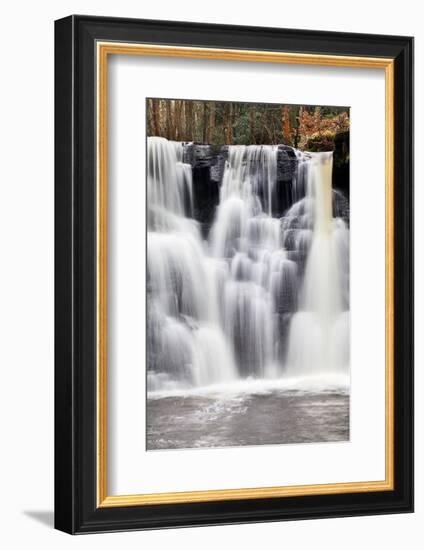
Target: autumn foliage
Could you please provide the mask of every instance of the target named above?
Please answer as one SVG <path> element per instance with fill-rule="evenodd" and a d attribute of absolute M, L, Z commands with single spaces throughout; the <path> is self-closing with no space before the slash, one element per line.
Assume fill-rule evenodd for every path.
<path fill-rule="evenodd" d="M 341 132 L 346 132 L 349 128 L 349 110 L 345 107 L 312 106 L 298 105 L 228 102 L 149 98 L 147 102 L 147 134 L 161 136 L 171 140 L 184 141 L 192 141 L 214 145 L 231 144 L 278 144 L 282 143 L 305 150 L 316 151 L 333 149 L 335 136 Z"/>

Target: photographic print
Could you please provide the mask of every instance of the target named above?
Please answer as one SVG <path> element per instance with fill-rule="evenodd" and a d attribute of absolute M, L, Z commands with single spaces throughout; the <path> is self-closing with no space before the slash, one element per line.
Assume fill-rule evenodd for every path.
<path fill-rule="evenodd" d="M 413 38 L 409 37 L 73 15 L 55 21 L 55 528 L 73 534 L 413 512 Z"/>
<path fill-rule="evenodd" d="M 345 441 L 349 439 L 350 354 L 349 292 L 349 107 L 336 106 L 275 104 L 148 98 L 146 102 L 147 118 L 147 316 L 147 450 Z"/>

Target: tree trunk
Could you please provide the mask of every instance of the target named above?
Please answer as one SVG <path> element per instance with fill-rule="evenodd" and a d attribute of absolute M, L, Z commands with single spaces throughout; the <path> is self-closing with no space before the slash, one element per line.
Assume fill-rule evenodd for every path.
<path fill-rule="evenodd" d="M 160 123 L 159 100 L 158 99 L 152 99 L 152 113 L 154 133 L 157 137 L 161 135 L 160 130 L 161 130 Z"/>
<path fill-rule="evenodd" d="M 208 102 L 205 101 L 203 104 L 203 124 L 202 139 L 203 143 L 207 143 L 208 141 Z"/>
<path fill-rule="evenodd" d="M 152 99 L 148 99 L 147 102 L 147 131 L 149 136 L 153 136 L 155 133 L 153 117 L 153 106 Z"/>
<path fill-rule="evenodd" d="M 232 131 L 233 109 L 233 105 L 230 101 L 227 105 L 225 116 L 224 132 L 224 136 L 225 144 L 228 145 L 232 143 L 233 136 L 232 135 Z"/>
<path fill-rule="evenodd" d="M 181 107 L 180 128 L 180 137 L 181 141 L 187 141 L 186 130 L 186 101 L 182 99 L 181 103 Z"/>
<path fill-rule="evenodd" d="M 283 140 L 286 145 L 291 145 L 291 130 L 289 114 L 289 108 L 286 104 L 282 109 L 282 126 Z"/>
<path fill-rule="evenodd" d="M 180 100 L 176 100 L 175 103 L 175 126 L 174 139 L 176 140 L 180 140 L 181 138 L 181 121 L 182 101 Z"/>
<path fill-rule="evenodd" d="M 193 128 L 194 127 L 193 120 L 193 101 L 189 100 L 186 105 L 186 118 L 185 122 L 186 132 L 186 139 L 189 141 L 194 141 Z"/>
<path fill-rule="evenodd" d="M 215 102 L 211 102 L 209 106 L 209 126 L 207 132 L 207 141 L 209 144 L 213 142 L 214 138 L 215 122 Z"/>
<path fill-rule="evenodd" d="M 249 125 L 250 141 L 251 145 L 256 143 L 255 134 L 254 113 L 254 109 L 252 105 L 249 108 Z"/>
<path fill-rule="evenodd" d="M 196 141 L 200 141 L 202 140 L 201 131 L 200 110 L 202 107 L 200 103 L 195 101 L 194 106 L 194 114 L 193 135 L 193 140 Z"/>
<path fill-rule="evenodd" d="M 166 136 L 168 140 L 172 139 L 172 119 L 171 102 L 170 100 L 166 100 L 166 130 L 167 134 Z"/>

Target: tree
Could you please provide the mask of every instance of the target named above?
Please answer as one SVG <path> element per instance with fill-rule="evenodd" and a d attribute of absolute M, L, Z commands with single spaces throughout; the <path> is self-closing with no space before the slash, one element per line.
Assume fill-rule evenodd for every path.
<path fill-rule="evenodd" d="M 290 122 L 289 109 L 288 105 L 284 105 L 282 109 L 282 130 L 283 140 L 285 144 L 290 145 L 292 140 L 291 139 L 291 131 L 292 133 Z"/>
<path fill-rule="evenodd" d="M 210 102 L 209 107 L 209 120 L 206 138 L 206 142 L 210 144 L 213 140 L 215 127 L 215 102 Z"/>
<path fill-rule="evenodd" d="M 225 112 L 224 133 L 224 141 L 226 145 L 231 144 L 233 140 L 232 141 L 233 136 L 232 134 L 233 112 L 233 103 L 228 101 Z"/>
<path fill-rule="evenodd" d="M 202 130 L 202 141 L 207 144 L 208 140 L 208 102 L 204 102 L 203 105 L 203 109 Z"/>
<path fill-rule="evenodd" d="M 159 99 L 152 99 L 152 110 L 153 126 L 155 134 L 155 135 L 159 136 L 161 135 L 160 114 L 160 110 Z"/>
<path fill-rule="evenodd" d="M 148 135 L 162 136 L 170 140 L 203 142 L 218 146 L 224 144 L 278 144 L 282 143 L 306 150 L 320 150 L 331 148 L 336 134 L 349 129 L 349 111 L 344 107 L 288 105 L 232 102 L 148 98 L 147 103 L 147 129 Z"/>
<path fill-rule="evenodd" d="M 185 141 L 189 141 L 193 140 L 194 131 L 193 130 L 193 101 L 188 100 L 188 101 L 184 102 L 186 103 L 185 114 Z"/>
<path fill-rule="evenodd" d="M 166 134 L 167 139 L 171 139 L 171 137 L 173 134 L 173 124 L 172 109 L 172 105 L 171 101 L 167 101 L 165 102 L 166 106 Z"/>

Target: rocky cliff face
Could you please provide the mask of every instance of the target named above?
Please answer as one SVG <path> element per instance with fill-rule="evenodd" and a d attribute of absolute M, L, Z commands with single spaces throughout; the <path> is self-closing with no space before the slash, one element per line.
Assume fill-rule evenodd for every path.
<path fill-rule="evenodd" d="M 191 165 L 193 170 L 193 183 L 194 217 L 201 223 L 203 235 L 207 236 L 214 217 L 216 207 L 219 201 L 219 190 L 228 156 L 228 146 L 224 145 L 217 148 L 207 144 L 189 143 L 184 145 L 183 162 Z M 291 147 L 282 144 L 278 146 L 277 163 L 277 175 L 275 199 L 273 203 L 273 217 L 281 217 L 294 201 L 292 181 L 297 169 L 298 162 L 295 150 Z M 334 151 L 334 162 L 333 187 L 341 190 L 344 194 L 348 196 L 349 182 L 349 164 L 348 159 L 343 158 L 346 143 L 341 139 Z"/>
<path fill-rule="evenodd" d="M 219 202 L 219 188 L 223 174 L 228 151 L 222 148 L 218 151 L 213 151 L 211 146 L 201 144 L 191 143 L 184 146 L 183 157 L 183 162 L 192 165 L 193 185 L 194 218 L 201 223 L 203 236 L 206 237 L 208 233 L 214 217 L 216 207 Z"/>
<path fill-rule="evenodd" d="M 184 146 L 183 162 L 191 164 L 193 171 L 193 188 L 195 215 L 195 219 L 201 223 L 204 235 L 207 234 L 214 217 L 215 209 L 219 201 L 219 189 L 228 156 L 228 146 L 222 146 L 218 149 L 205 144 L 189 143 Z M 293 149 L 284 145 L 278 145 L 276 195 L 278 199 L 275 205 L 273 215 L 280 217 L 292 202 L 291 191 L 291 184 L 297 165 L 296 155 Z"/>

